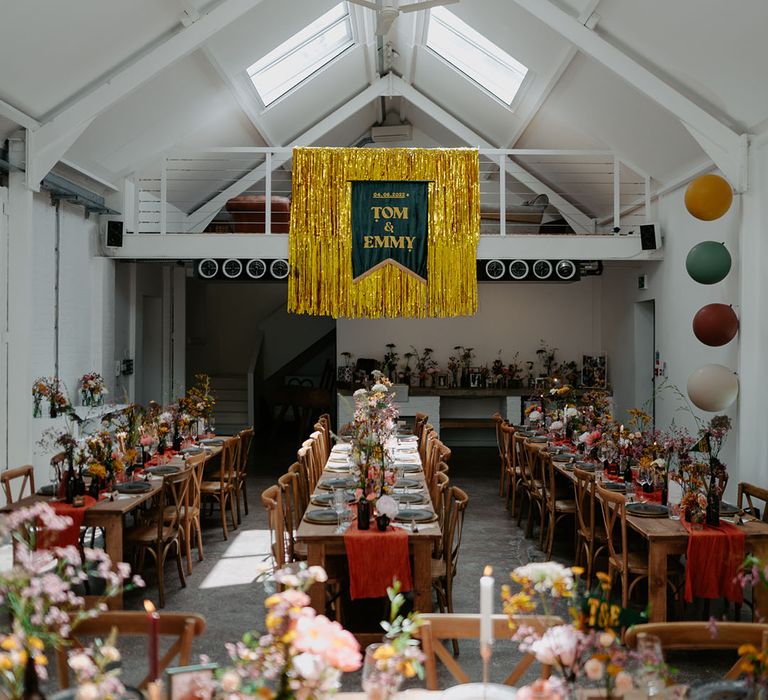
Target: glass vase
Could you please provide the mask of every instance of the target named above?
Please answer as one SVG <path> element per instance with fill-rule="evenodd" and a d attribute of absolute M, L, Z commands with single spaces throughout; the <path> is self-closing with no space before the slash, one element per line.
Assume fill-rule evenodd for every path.
<path fill-rule="evenodd" d="M 402 675 L 396 671 L 393 663 L 382 655 L 382 659 L 377 659 L 377 653 L 385 644 L 379 643 L 369 645 L 366 649 L 362 675 L 362 686 L 368 700 L 390 700 L 398 691 L 403 679 Z"/>

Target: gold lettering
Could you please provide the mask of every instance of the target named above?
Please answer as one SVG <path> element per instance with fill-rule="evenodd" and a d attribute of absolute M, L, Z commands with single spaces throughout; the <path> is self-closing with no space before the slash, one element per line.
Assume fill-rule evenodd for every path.
<path fill-rule="evenodd" d="M 380 212 L 382 208 L 383 207 L 377 206 L 373 206 L 375 207 L 371 207 L 375 221 L 378 221 L 380 217 Z"/>
<path fill-rule="evenodd" d="M 621 609 L 618 605 L 611 605 L 610 626 L 615 628 L 619 626 Z"/>
<path fill-rule="evenodd" d="M 413 245 L 415 240 L 415 236 L 413 237 L 404 237 L 405 241 L 407 242 L 407 246 L 409 250 L 413 250 Z"/>
<path fill-rule="evenodd" d="M 587 600 L 589 611 L 588 627 L 593 627 L 595 626 L 597 610 L 600 604 L 599 600 L 595 598 L 591 598 Z"/>
<path fill-rule="evenodd" d="M 390 236 L 390 246 L 393 248 L 397 248 L 401 249 L 405 248 L 405 237 Z"/>
<path fill-rule="evenodd" d="M 384 248 L 388 247 L 387 244 L 388 236 L 373 236 L 374 240 L 374 247 Z"/>
<path fill-rule="evenodd" d="M 408 207 L 393 207 L 393 214 L 394 218 L 403 219 L 408 219 Z"/>
<path fill-rule="evenodd" d="M 364 236 L 364 248 L 368 249 L 374 247 L 373 244 L 373 237 L 369 235 L 368 236 Z"/>

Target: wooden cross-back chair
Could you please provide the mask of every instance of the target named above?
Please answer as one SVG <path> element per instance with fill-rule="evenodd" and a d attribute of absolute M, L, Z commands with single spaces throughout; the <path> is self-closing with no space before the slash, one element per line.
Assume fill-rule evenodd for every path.
<path fill-rule="evenodd" d="M 309 445 L 303 445 L 297 452 L 297 460 L 301 468 L 302 474 L 306 480 L 307 500 L 315 490 L 318 479 L 318 474 L 314 464 L 313 454 Z"/>
<path fill-rule="evenodd" d="M 591 580 L 595 559 L 602 553 L 606 551 L 608 545 L 601 513 L 598 510 L 595 487 L 595 474 L 578 468 L 574 468 L 574 483 L 577 518 L 577 539 L 575 565 L 581 567 L 583 555 L 585 557 L 587 586 L 591 585 Z"/>
<path fill-rule="evenodd" d="M 331 452 L 331 447 L 330 435 L 326 430 L 323 424 L 319 422 L 314 424 L 314 433 L 318 433 L 322 456 L 326 462 L 329 457 Z"/>
<path fill-rule="evenodd" d="M 233 529 L 237 529 L 238 523 L 235 504 L 234 471 L 238 457 L 240 442 L 239 437 L 232 437 L 225 440 L 220 455 L 219 471 L 212 474 L 205 474 L 200 486 L 202 498 L 213 506 L 214 503 L 218 505 L 220 512 L 221 523 L 224 539 L 228 539 L 227 517 L 226 512 L 229 506 Z"/>
<path fill-rule="evenodd" d="M 531 537 L 533 533 L 534 518 L 538 515 L 540 525 L 539 544 L 543 549 L 544 539 L 544 529 L 547 505 L 546 500 L 540 460 L 540 447 L 524 439 L 520 445 L 521 449 L 518 455 L 522 457 L 521 471 L 528 503 L 528 515 L 525 532 L 526 537 Z M 522 509 L 518 517 L 522 517 Z"/>
<path fill-rule="evenodd" d="M 282 505 L 280 485 L 274 485 L 262 491 L 261 498 L 262 504 L 267 512 L 273 568 L 276 571 L 288 563 L 286 541 L 285 523 Z"/>
<path fill-rule="evenodd" d="M 517 430 L 507 422 L 503 422 L 499 425 L 500 437 L 502 444 L 501 451 L 503 452 L 504 472 L 504 480 L 503 485 L 504 489 L 505 505 L 507 508 L 511 508 L 511 513 L 514 517 L 517 507 L 517 501 L 518 493 L 524 486 L 522 479 L 521 468 L 516 456 L 516 451 L 514 445 L 514 437 Z"/>
<path fill-rule="evenodd" d="M 318 447 L 318 443 L 310 437 L 302 443 L 302 447 L 308 448 L 311 454 L 311 464 L 314 477 L 314 483 L 316 484 L 319 480 L 325 465 L 325 461 L 323 460 L 322 455 Z"/>
<path fill-rule="evenodd" d="M 507 477 L 506 468 L 507 462 L 505 452 L 506 447 L 502 433 L 502 426 L 505 422 L 500 413 L 496 411 L 493 415 L 497 448 L 499 456 L 500 470 L 499 495 L 504 497 Z"/>
<path fill-rule="evenodd" d="M 442 642 L 449 639 L 478 639 L 480 632 L 480 614 L 451 614 L 429 613 L 421 616 L 425 623 L 415 631 L 415 636 L 420 639 L 425 659 L 424 665 L 426 685 L 428 690 L 438 690 L 437 659 L 443 663 L 457 683 L 469 683 L 470 678 L 453 655 Z M 562 619 L 551 616 L 534 615 L 530 616 L 518 616 L 514 618 L 518 625 L 531 628 L 541 635 L 548 627 L 563 624 Z M 536 660 L 534 655 L 526 653 L 502 683 L 514 686 Z M 493 615 L 493 637 L 498 640 L 511 640 L 514 634 L 506 615 Z M 542 664 L 541 677 L 549 677 L 550 667 Z"/>
<path fill-rule="evenodd" d="M 15 468 L 6 470 L 0 474 L 0 478 L 6 501 L 6 505 L 10 505 L 16 501 L 28 495 L 35 495 L 34 467 L 30 464 Z M 14 497 L 12 486 L 16 480 L 21 480 L 17 496 Z M 28 489 L 29 493 L 25 494 Z"/>
<path fill-rule="evenodd" d="M 67 653 L 69 648 L 81 648 L 88 645 L 86 638 L 106 638 L 114 627 L 118 629 L 118 643 L 122 637 L 148 637 L 147 613 L 143 611 L 108 611 L 99 613 L 94 617 L 85 619 L 77 625 L 75 633 L 71 633 L 66 639 L 70 642 L 72 646 L 61 646 L 56 649 L 57 668 L 59 687 L 64 690 L 70 687 L 69 668 L 67 662 Z M 193 639 L 202 635 L 206 627 L 206 620 L 201 614 L 184 612 L 160 612 L 158 625 L 161 638 L 173 638 L 170 647 L 161 655 L 158 666 L 161 672 L 177 659 L 173 665 L 184 666 L 190 665 Z M 144 689 L 151 680 L 149 674 L 140 682 L 140 688 Z"/>
<path fill-rule="evenodd" d="M 762 488 L 746 482 L 740 482 L 738 485 L 738 497 L 737 504 L 739 508 L 756 517 L 760 517 L 763 522 L 768 522 L 768 489 Z M 753 498 L 757 501 L 761 501 L 760 507 L 756 507 Z M 746 506 L 743 504 L 746 499 Z"/>
<path fill-rule="evenodd" d="M 537 454 L 542 473 L 543 488 L 545 503 L 546 526 L 545 549 L 547 560 L 551 559 L 556 527 L 563 519 L 571 517 L 576 521 L 577 517 L 577 506 L 573 494 L 573 489 L 569 482 L 567 491 L 563 488 L 559 488 L 553 463 L 550 455 L 545 449 L 540 449 Z M 578 536 L 578 528 L 574 526 L 574 543 Z"/>
<path fill-rule="evenodd" d="M 710 622 L 670 622 L 642 624 L 631 627 L 626 631 L 624 641 L 628 649 L 635 649 L 639 635 L 644 634 L 653 635 L 659 638 L 664 652 L 672 650 L 689 651 L 712 650 L 737 650 L 742 644 L 750 644 L 759 650 L 768 650 L 768 623 L 724 622 L 717 621 L 715 625 L 716 629 L 714 633 Z M 725 679 L 736 679 L 744 673 L 742 666 L 743 659 L 739 658 L 724 676 Z"/>
<path fill-rule="evenodd" d="M 310 434 L 309 438 L 316 462 L 320 465 L 320 469 L 323 469 L 328 458 L 324 451 L 324 448 L 322 442 L 322 432 L 315 430 Z"/>
<path fill-rule="evenodd" d="M 428 419 L 428 415 L 424 413 L 420 412 L 416 412 L 414 420 L 413 434 L 420 440 L 423 427 L 426 423 Z"/>
<path fill-rule="evenodd" d="M 234 497 L 236 505 L 238 523 L 241 521 L 240 501 L 242 496 L 243 509 L 247 516 L 249 513 L 249 509 L 247 495 L 247 471 L 250 458 L 252 442 L 255 430 L 251 427 L 243 430 L 238 433 L 239 442 L 237 460 L 234 469 Z"/>
<path fill-rule="evenodd" d="M 187 561 L 187 573 L 192 574 L 191 544 L 193 536 L 195 537 L 198 556 L 198 561 L 203 561 L 204 555 L 201 521 L 201 495 L 200 486 L 202 482 L 206 459 L 204 454 L 189 456 L 186 460 L 186 468 L 191 470 L 188 488 L 187 501 L 181 508 L 181 533 Z M 172 522 L 176 515 L 174 505 L 166 505 L 166 522 Z"/>
<path fill-rule="evenodd" d="M 300 521 L 306 511 L 309 501 L 310 494 L 308 493 L 307 486 L 306 475 L 304 470 L 299 462 L 294 462 L 289 468 L 288 472 L 296 475 L 297 482 L 296 484 L 298 500 L 298 516 Z"/>
<path fill-rule="evenodd" d="M 149 553 L 157 569 L 158 595 L 160 608 L 165 607 L 165 586 L 164 565 L 171 551 L 175 552 L 175 557 L 179 579 L 182 587 L 187 587 L 182 565 L 183 509 L 188 503 L 188 492 L 192 474 L 192 468 L 186 468 L 179 472 L 163 476 L 163 484 L 158 494 L 156 508 L 148 512 L 146 523 L 138 525 L 125 533 L 125 539 L 137 550 L 138 570 L 143 571 L 146 554 Z"/>
<path fill-rule="evenodd" d="M 437 437 L 432 424 L 426 423 L 422 433 L 422 438 L 419 442 L 418 449 L 419 454 L 422 464 L 425 463 L 429 444 L 432 439 Z"/>
<path fill-rule="evenodd" d="M 296 540 L 296 532 L 303 516 L 301 509 L 301 499 L 299 477 L 295 470 L 289 469 L 289 471 L 278 479 L 281 495 L 281 506 L 283 517 L 286 548 L 286 556 L 289 561 L 305 560 L 307 556 L 306 547 L 300 549 Z M 299 465 L 295 464 L 291 467 Z"/>

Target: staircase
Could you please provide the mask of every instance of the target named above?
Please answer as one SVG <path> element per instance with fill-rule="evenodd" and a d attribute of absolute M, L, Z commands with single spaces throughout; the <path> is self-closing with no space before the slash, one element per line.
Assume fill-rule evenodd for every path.
<path fill-rule="evenodd" d="M 211 388 L 216 400 L 213 416 L 215 420 L 216 433 L 222 435 L 234 435 L 249 425 L 248 412 L 248 391 L 246 374 L 222 374 L 210 376 Z"/>

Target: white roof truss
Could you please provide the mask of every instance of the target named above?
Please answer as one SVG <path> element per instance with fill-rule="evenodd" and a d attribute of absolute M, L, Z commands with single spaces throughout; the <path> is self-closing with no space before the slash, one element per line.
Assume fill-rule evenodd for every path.
<path fill-rule="evenodd" d="M 747 187 L 747 161 L 748 143 L 747 136 L 736 132 L 693 101 L 672 87 L 660 77 L 588 28 L 549 0 L 513 0 L 517 4 L 575 45 L 580 51 L 602 64 L 645 95 L 676 116 L 723 172 L 737 191 L 742 193 Z"/>

